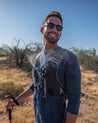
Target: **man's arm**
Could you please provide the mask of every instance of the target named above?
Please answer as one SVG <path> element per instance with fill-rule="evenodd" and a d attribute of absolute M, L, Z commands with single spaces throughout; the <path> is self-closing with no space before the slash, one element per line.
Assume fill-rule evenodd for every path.
<path fill-rule="evenodd" d="M 28 97 L 32 95 L 33 94 L 33 90 L 29 87 L 27 89 L 18 96 L 15 98 L 19 103 L 26 99 Z M 5 106 L 7 110 L 10 106 L 13 107 L 17 105 L 12 101 L 8 101 L 10 102 L 7 102 Z"/>
<path fill-rule="evenodd" d="M 66 111 L 66 123 L 76 123 L 77 116 L 79 111 L 80 104 L 81 100 L 80 102 L 81 94 L 81 73 L 79 65 L 77 58 L 73 55 L 71 55 L 69 59 L 68 66 L 66 73 L 66 89 L 68 97 L 68 103 Z"/>
<path fill-rule="evenodd" d="M 73 113 L 66 112 L 66 119 L 65 123 L 76 123 L 77 115 L 71 114 Z"/>
<path fill-rule="evenodd" d="M 33 92 L 29 86 L 28 88 L 17 97 L 15 98 L 19 103 L 26 99 L 28 97 L 32 95 L 33 93 Z"/>

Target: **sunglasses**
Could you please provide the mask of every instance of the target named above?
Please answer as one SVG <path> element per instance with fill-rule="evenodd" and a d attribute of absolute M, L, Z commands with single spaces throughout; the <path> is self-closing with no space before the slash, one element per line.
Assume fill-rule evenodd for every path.
<path fill-rule="evenodd" d="M 56 30 L 60 32 L 61 30 L 62 32 L 63 26 L 59 25 L 56 25 L 53 23 L 47 23 L 47 25 L 43 26 L 49 28 L 47 29 L 52 29 L 56 26 Z"/>

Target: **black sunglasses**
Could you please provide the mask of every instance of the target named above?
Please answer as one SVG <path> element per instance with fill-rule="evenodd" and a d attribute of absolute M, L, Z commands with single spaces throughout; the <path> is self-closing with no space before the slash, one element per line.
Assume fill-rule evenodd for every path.
<path fill-rule="evenodd" d="M 48 28 L 49 29 L 53 29 L 56 25 L 56 30 L 58 31 L 62 31 L 63 27 L 64 26 L 58 25 L 53 24 L 55 23 L 46 23 L 48 24 L 43 26 Z"/>

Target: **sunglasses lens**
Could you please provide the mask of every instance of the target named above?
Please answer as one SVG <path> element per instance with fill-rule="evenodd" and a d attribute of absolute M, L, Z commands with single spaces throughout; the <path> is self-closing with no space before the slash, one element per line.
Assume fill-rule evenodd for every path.
<path fill-rule="evenodd" d="M 56 26 L 54 24 L 50 23 L 48 23 L 47 26 L 49 29 L 52 29 Z"/>
<path fill-rule="evenodd" d="M 56 26 L 57 31 L 62 31 L 63 27 L 59 25 Z"/>

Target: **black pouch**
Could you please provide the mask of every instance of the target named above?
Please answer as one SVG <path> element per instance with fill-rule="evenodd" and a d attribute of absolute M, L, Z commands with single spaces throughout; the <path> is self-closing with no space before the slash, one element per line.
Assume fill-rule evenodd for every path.
<path fill-rule="evenodd" d="M 65 93 L 62 88 L 56 74 L 56 70 L 53 69 L 47 74 L 46 79 L 46 90 L 48 95 L 53 97 L 64 98 L 65 94 Z"/>

